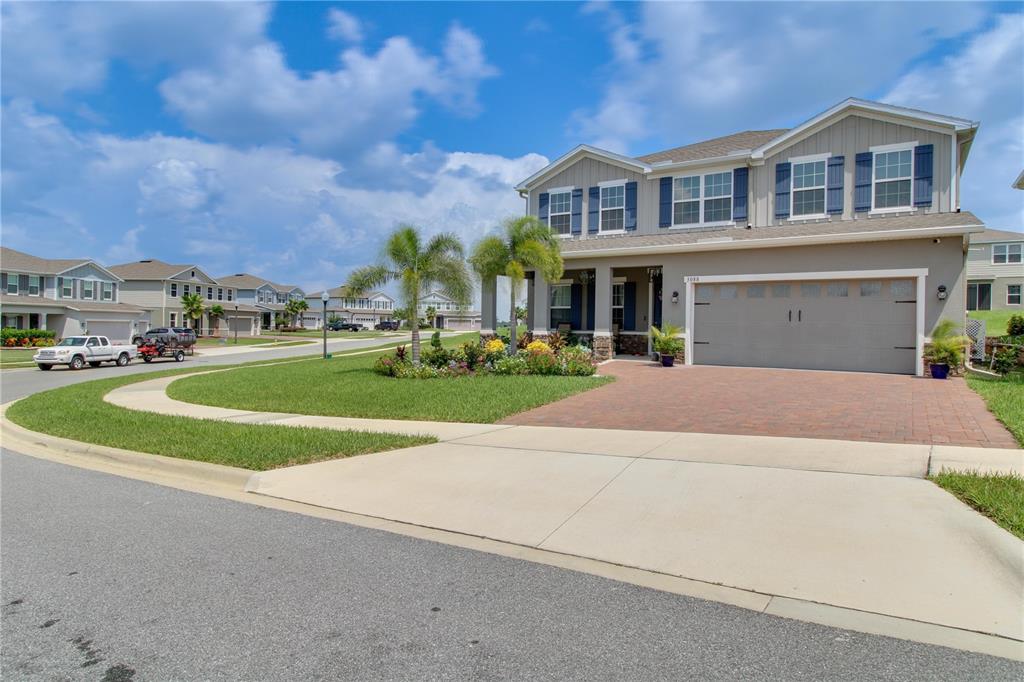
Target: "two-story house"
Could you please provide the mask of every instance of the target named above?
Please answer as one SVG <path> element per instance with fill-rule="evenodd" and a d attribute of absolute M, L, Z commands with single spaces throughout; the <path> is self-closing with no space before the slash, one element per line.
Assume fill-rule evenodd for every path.
<path fill-rule="evenodd" d="M 220 283 L 196 265 L 171 264 L 155 259 L 144 260 L 112 266 L 108 269 L 122 279 L 122 300 L 148 310 L 152 327 L 198 327 L 199 334 L 207 334 L 238 330 L 239 334 L 258 335 L 260 311 L 239 301 L 235 287 Z M 182 305 L 182 297 L 188 294 L 199 294 L 203 300 L 204 312 L 198 321 L 188 319 Z M 224 312 L 223 317 L 211 316 L 209 310 L 215 305 L 220 305 Z"/>
<path fill-rule="evenodd" d="M 304 299 L 305 295 L 301 288 L 293 285 L 281 285 L 261 277 L 245 273 L 238 273 L 217 278 L 219 282 L 236 289 L 238 297 L 241 303 L 254 309 L 258 314 L 258 325 L 263 329 L 273 329 L 278 318 L 288 317 L 285 308 L 288 301 Z"/>
<path fill-rule="evenodd" d="M 334 317 L 346 322 L 355 322 L 371 328 L 379 322 L 393 320 L 395 300 L 383 292 L 373 291 L 357 296 L 350 293 L 347 287 L 340 286 L 328 289 L 327 319 Z M 305 296 L 310 309 L 305 314 L 305 325 L 320 329 L 324 321 L 324 306 L 322 298 L 323 291 L 316 291 Z"/>
<path fill-rule="evenodd" d="M 529 272 L 527 299 L 530 329 L 538 337 L 560 329 L 591 337 L 597 357 L 646 352 L 650 324 L 672 323 L 683 329 L 686 363 L 907 373 L 922 373 L 925 341 L 940 318 L 964 322 L 967 291 L 965 264 L 969 234 L 983 231 L 980 219 L 960 209 L 960 179 L 978 124 L 965 119 L 851 98 L 791 129 L 747 131 L 632 158 L 582 144 L 516 186 L 529 210 L 561 236 L 566 271 L 556 283 Z M 495 281 L 483 282 L 483 335 L 491 334 L 496 324 Z"/>
<path fill-rule="evenodd" d="M 1023 312 L 1022 296 L 1024 285 L 1024 233 L 987 229 L 982 233 L 971 236 L 967 262 L 967 310 L 1011 310 Z"/>
<path fill-rule="evenodd" d="M 0 247 L 0 309 L 3 326 L 24 329 L 46 329 L 54 332 L 58 338 L 88 333 L 107 336 L 113 340 L 126 342 L 148 328 L 148 314 L 143 308 L 123 302 L 123 280 L 117 275 L 90 259 L 45 259 L 5 247 Z"/>
<path fill-rule="evenodd" d="M 481 329 L 481 313 L 468 305 L 461 305 L 453 299 L 439 291 L 433 290 L 421 298 L 418 308 L 419 317 L 426 319 L 428 308 L 433 308 L 435 313 L 434 327 L 441 329 L 445 329 L 469 331 Z"/>

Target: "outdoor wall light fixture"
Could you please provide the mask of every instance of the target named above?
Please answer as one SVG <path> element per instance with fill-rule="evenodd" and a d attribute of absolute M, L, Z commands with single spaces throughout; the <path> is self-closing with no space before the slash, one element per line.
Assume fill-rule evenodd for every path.
<path fill-rule="evenodd" d="M 947 297 L 947 287 L 944 285 L 939 285 L 937 289 L 937 296 L 939 300 L 945 300 Z"/>
<path fill-rule="evenodd" d="M 671 300 L 673 304 L 677 304 L 679 300 L 679 295 L 678 291 L 673 291 L 671 296 Z"/>
<path fill-rule="evenodd" d="M 579 282 L 584 286 L 589 284 L 592 280 L 593 276 L 589 270 L 581 270 L 578 275 Z"/>

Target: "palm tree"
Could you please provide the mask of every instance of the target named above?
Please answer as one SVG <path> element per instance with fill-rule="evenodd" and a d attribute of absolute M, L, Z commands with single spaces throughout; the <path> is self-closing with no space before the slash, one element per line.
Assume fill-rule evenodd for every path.
<path fill-rule="evenodd" d="M 401 304 L 412 313 L 412 361 L 418 365 L 420 356 L 420 336 L 416 313 L 423 292 L 433 288 L 440 290 L 444 295 L 462 304 L 468 302 L 472 289 L 471 278 L 465 263 L 463 245 L 453 233 L 436 234 L 425 244 L 417 228 L 410 225 L 400 225 L 385 242 L 381 263 L 362 267 L 351 273 L 347 285 L 356 295 L 393 281 L 398 282 Z"/>
<path fill-rule="evenodd" d="M 435 306 L 427 306 L 425 310 L 425 317 L 430 326 L 434 327 L 435 318 L 437 314 Z"/>
<path fill-rule="evenodd" d="M 185 317 L 193 320 L 193 330 L 196 326 L 196 321 L 201 318 L 204 310 L 202 297 L 197 293 L 191 293 L 187 294 L 183 294 L 181 298 L 181 302 L 183 313 Z"/>
<path fill-rule="evenodd" d="M 533 269 L 549 283 L 555 282 L 561 278 L 563 271 L 563 261 L 560 253 L 559 238 L 552 233 L 549 227 L 533 216 L 506 219 L 503 225 L 504 234 L 500 236 L 487 236 L 477 243 L 469 260 L 475 271 L 483 278 L 488 279 L 503 275 L 510 279 L 510 352 L 516 352 L 516 311 L 519 289 L 524 279 L 527 267 Z"/>
<path fill-rule="evenodd" d="M 221 304 L 213 304 L 208 311 L 208 315 L 210 320 L 211 334 L 216 321 L 224 317 L 224 310 Z"/>
<path fill-rule="evenodd" d="M 293 326 L 299 326 L 298 321 L 300 317 L 309 307 L 308 302 L 304 299 L 290 299 L 285 305 L 285 311 L 292 316 Z"/>

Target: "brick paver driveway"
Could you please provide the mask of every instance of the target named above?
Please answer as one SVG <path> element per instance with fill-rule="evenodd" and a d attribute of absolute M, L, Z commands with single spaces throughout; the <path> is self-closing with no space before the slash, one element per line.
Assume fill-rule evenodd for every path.
<path fill-rule="evenodd" d="M 943 381 L 899 375 L 698 366 L 665 368 L 647 362 L 617 361 L 601 366 L 600 373 L 617 377 L 614 383 L 510 417 L 504 423 L 538 425 L 799 437 L 903 443 L 943 444 L 1014 448 L 1018 447 L 1011 434 L 986 410 L 983 400 L 958 377 Z"/>

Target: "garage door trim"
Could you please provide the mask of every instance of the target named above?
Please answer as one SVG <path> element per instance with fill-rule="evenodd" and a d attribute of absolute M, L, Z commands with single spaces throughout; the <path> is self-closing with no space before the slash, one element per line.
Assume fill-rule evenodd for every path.
<path fill-rule="evenodd" d="M 688 275 L 684 277 L 686 306 L 685 349 L 685 364 L 692 365 L 694 355 L 693 350 L 694 336 L 693 332 L 695 305 L 694 296 L 695 284 L 771 281 L 830 280 L 849 279 L 882 279 L 915 278 L 917 283 L 916 290 L 916 353 L 915 374 L 922 377 L 924 373 L 923 353 L 924 349 L 925 305 L 925 281 L 928 274 L 928 268 L 811 272 L 772 273 L 721 275 Z"/>

